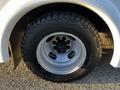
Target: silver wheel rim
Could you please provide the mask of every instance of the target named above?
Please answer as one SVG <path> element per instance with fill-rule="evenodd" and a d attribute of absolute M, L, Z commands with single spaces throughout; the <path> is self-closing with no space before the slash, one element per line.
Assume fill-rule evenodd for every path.
<path fill-rule="evenodd" d="M 63 75 L 72 73 L 76 71 L 81 68 L 81 67 L 84 63 L 86 59 L 86 50 L 85 46 L 81 40 L 79 38 L 72 34 L 63 32 L 59 32 L 55 33 L 48 35 L 41 40 L 38 45 L 36 51 L 36 56 L 39 64 L 46 70 L 51 73 L 59 75 Z"/>

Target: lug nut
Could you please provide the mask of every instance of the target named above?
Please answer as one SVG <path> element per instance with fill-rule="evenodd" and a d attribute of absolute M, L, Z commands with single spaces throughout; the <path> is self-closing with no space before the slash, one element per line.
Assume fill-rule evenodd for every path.
<path fill-rule="evenodd" d="M 63 42 L 65 40 L 67 39 L 64 37 L 62 37 Z"/>
<path fill-rule="evenodd" d="M 57 42 L 55 41 L 51 42 L 54 44 L 57 44 Z"/>
<path fill-rule="evenodd" d="M 67 46 L 67 49 L 70 49 L 70 46 Z"/>
<path fill-rule="evenodd" d="M 66 44 L 70 44 L 70 41 L 68 40 L 67 39 Z"/>
<path fill-rule="evenodd" d="M 56 46 L 53 46 L 54 51 L 56 48 Z"/>
<path fill-rule="evenodd" d="M 60 37 L 57 37 L 56 40 L 60 41 Z"/>
<path fill-rule="evenodd" d="M 50 37 L 46 40 L 46 42 L 50 42 L 50 41 L 53 37 L 54 36 Z"/>

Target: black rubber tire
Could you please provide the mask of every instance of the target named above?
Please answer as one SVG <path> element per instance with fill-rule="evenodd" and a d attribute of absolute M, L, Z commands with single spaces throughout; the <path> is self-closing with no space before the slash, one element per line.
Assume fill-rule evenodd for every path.
<path fill-rule="evenodd" d="M 96 60 L 100 58 L 98 57 L 101 56 L 102 50 L 102 48 L 100 38 L 97 31 L 92 23 L 83 17 L 81 15 L 69 12 L 65 12 L 59 11 L 61 12 L 51 12 L 43 15 L 38 18 L 30 24 L 29 24 L 27 29 L 28 29 L 23 38 L 21 46 L 24 59 L 26 63 L 33 73 L 47 80 L 53 81 L 56 82 L 69 82 L 75 80 L 84 76 L 90 71 L 93 69 Z M 47 71 L 43 68 L 41 66 L 38 62 L 36 56 L 36 49 L 38 44 L 45 36 L 55 32 L 66 32 L 71 33 L 75 35 L 81 39 L 85 46 L 87 51 L 87 55 L 86 60 L 83 66 L 78 70 L 70 74 L 66 75 L 58 75 L 51 73 Z M 65 28 L 70 28 L 68 29 Z"/>

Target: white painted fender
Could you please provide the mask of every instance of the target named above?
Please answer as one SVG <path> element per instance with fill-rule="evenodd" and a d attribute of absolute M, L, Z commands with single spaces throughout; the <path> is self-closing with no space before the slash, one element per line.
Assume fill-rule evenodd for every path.
<path fill-rule="evenodd" d="M 113 36 L 114 44 L 114 49 L 113 56 L 111 61 L 111 65 L 115 67 L 120 67 L 120 34 L 120 12 L 118 8 L 117 4 L 114 3 L 115 0 L 109 1 L 111 0 L 9 0 L 5 5 L 0 11 L 0 63 L 3 63 L 9 60 L 8 45 L 10 36 L 13 29 L 15 25 L 20 19 L 22 17 L 28 12 L 32 10 L 37 7 L 39 7 L 46 4 L 53 3 L 58 3 L 62 2 L 69 3 L 73 3 L 79 5 L 81 5 L 91 10 L 100 16 L 106 23 L 110 29 Z M 120 3 L 120 1 L 116 0 L 116 1 Z"/>

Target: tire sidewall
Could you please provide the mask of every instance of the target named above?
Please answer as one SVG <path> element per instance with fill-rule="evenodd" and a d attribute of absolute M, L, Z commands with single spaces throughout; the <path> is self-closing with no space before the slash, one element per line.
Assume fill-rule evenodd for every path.
<path fill-rule="evenodd" d="M 28 37 L 24 45 L 25 45 L 24 48 L 25 46 L 25 51 L 28 51 L 24 53 L 24 56 L 28 59 L 26 60 L 29 64 L 29 65 L 33 72 L 39 76 L 41 76 L 46 79 L 48 79 L 49 76 L 49 80 L 56 81 L 66 81 L 76 79 L 79 77 L 80 77 L 84 76 L 87 72 L 91 70 L 94 65 L 94 64 L 96 57 L 96 50 L 95 46 L 96 48 L 95 40 L 93 40 L 93 37 L 91 33 L 86 26 L 82 24 L 77 24 L 65 23 L 61 22 L 63 23 L 59 23 L 55 24 L 57 23 L 45 24 L 41 24 L 34 26 L 30 28 L 31 33 Z M 73 34 L 79 38 L 84 44 L 86 48 L 87 54 L 87 55 L 86 59 L 82 67 L 76 71 L 70 74 L 64 75 L 58 75 L 51 73 L 47 71 L 39 64 L 37 59 L 36 56 L 36 50 L 38 45 L 42 39 L 48 35 L 53 34 L 51 33 L 55 33 L 58 32 L 64 32 L 68 33 Z"/>

